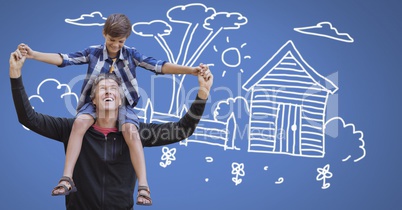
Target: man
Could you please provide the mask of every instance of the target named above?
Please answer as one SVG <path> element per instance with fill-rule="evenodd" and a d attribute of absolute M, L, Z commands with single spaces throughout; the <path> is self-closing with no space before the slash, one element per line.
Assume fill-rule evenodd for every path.
<path fill-rule="evenodd" d="M 85 134 L 81 152 L 73 175 L 74 181 L 70 180 L 70 188 L 77 186 L 78 191 L 66 196 L 66 209 L 70 210 L 77 209 L 133 209 L 133 197 L 136 178 L 130 159 L 129 151 L 121 132 L 114 130 L 118 116 L 118 106 L 120 102 L 121 96 L 115 89 L 117 82 L 112 79 L 105 77 L 96 86 L 93 92 L 93 101 L 96 106 L 96 113 L 99 117 L 94 125 Z M 74 118 L 67 118 L 55 117 L 39 113 L 32 109 L 23 85 L 21 70 L 26 58 L 17 50 L 10 55 L 10 78 L 14 103 L 20 123 L 36 133 L 63 143 L 66 149 Z M 193 133 L 203 113 L 213 80 L 213 76 L 209 70 L 198 76 L 200 89 L 195 100 L 188 111 L 179 121 L 161 124 L 149 124 L 141 123 L 138 130 L 143 146 L 160 146 L 175 143 L 188 137 Z"/>

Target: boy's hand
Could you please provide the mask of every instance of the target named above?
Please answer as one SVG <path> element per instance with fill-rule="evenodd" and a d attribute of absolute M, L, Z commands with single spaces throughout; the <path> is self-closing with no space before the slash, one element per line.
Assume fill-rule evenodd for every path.
<path fill-rule="evenodd" d="M 189 73 L 195 76 L 198 76 L 199 74 L 202 70 L 200 66 L 196 66 L 198 67 L 192 67 L 191 73 Z"/>
<path fill-rule="evenodd" d="M 206 71 L 208 70 L 208 66 L 202 63 L 200 63 L 200 65 L 196 67 L 193 67 L 191 73 L 189 73 L 195 76 L 198 76 L 199 75 L 203 76 Z"/>
<path fill-rule="evenodd" d="M 19 44 L 17 49 L 19 50 L 22 56 L 26 56 L 26 58 L 28 58 L 32 59 L 33 57 L 33 50 L 27 45 L 23 43 L 22 43 L 20 44 Z"/>
<path fill-rule="evenodd" d="M 199 69 L 198 74 L 199 75 L 203 76 L 206 81 L 208 81 L 210 79 L 211 75 L 211 73 L 209 69 L 208 65 L 202 63 L 199 65 Z M 208 71 L 208 75 L 207 73 Z"/>

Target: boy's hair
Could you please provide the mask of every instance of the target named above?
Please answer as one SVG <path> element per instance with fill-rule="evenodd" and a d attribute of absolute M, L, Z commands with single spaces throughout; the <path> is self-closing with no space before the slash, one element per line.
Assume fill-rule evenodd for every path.
<path fill-rule="evenodd" d="M 92 85 L 90 96 L 91 100 L 92 100 L 95 98 L 96 88 L 100 82 L 107 79 L 111 79 L 115 81 L 118 85 L 119 86 L 119 90 L 121 98 L 122 100 L 124 97 L 124 95 L 121 89 L 121 85 L 122 83 L 120 79 L 113 73 L 100 73 L 95 79 Z"/>
<path fill-rule="evenodd" d="M 111 14 L 107 19 L 104 25 L 103 32 L 106 35 L 108 35 L 112 37 L 119 37 L 117 38 L 123 37 L 128 38 L 131 33 L 131 23 L 127 16 L 123 14 L 117 13 L 115 14 Z"/>

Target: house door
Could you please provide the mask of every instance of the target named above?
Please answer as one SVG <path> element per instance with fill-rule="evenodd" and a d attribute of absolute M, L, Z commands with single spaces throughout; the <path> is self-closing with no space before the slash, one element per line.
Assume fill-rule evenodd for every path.
<path fill-rule="evenodd" d="M 296 154 L 296 155 L 300 154 L 300 141 L 301 121 L 300 123 L 301 115 L 301 106 L 293 104 L 280 104 L 279 106 L 276 125 L 276 129 L 275 152 L 282 153 L 292 154 Z"/>

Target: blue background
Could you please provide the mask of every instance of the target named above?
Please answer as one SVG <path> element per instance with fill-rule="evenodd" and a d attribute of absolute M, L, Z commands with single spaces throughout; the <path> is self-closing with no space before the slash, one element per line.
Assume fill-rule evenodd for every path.
<path fill-rule="evenodd" d="M 154 202 L 153 207 L 135 206 L 135 209 L 337 209 L 401 209 L 401 152 L 402 142 L 399 134 L 401 114 L 401 52 L 402 4 L 398 1 L 297 1 L 164 1 L 106 1 L 25 1 L 0 2 L 2 34 L 1 66 L 3 72 L 0 78 L 3 111 L 2 138 L 0 142 L 0 162 L 2 171 L 0 181 L 0 202 L 3 209 L 64 209 L 64 197 L 50 197 L 51 190 L 61 176 L 64 160 L 63 144 L 45 138 L 24 129 L 18 122 L 11 97 L 8 70 L 9 55 L 22 42 L 29 44 L 35 50 L 46 52 L 73 52 L 94 44 L 102 44 L 104 40 L 101 34 L 102 26 L 80 27 L 63 22 L 67 18 L 77 18 L 82 14 L 99 11 L 106 17 L 112 13 L 126 13 L 133 23 L 159 19 L 167 21 L 166 11 L 174 6 L 192 3 L 201 3 L 218 11 L 237 12 L 248 18 L 248 23 L 237 30 L 222 31 L 210 44 L 197 62 L 214 63 L 211 69 L 215 75 L 214 88 L 226 87 L 236 91 L 238 76 L 243 83 L 269 59 L 282 45 L 291 40 L 307 62 L 323 76 L 336 75 L 338 115 L 364 133 L 366 156 L 358 162 L 349 161 L 343 162 L 332 156 L 316 159 L 274 154 L 247 153 L 247 136 L 237 136 L 236 143 L 240 150 L 228 150 L 204 144 L 190 143 L 187 147 L 177 144 L 168 146 L 176 149 L 175 160 L 166 168 L 160 167 L 162 148 L 145 148 L 148 176 Z M 55 78 L 62 83 L 68 83 L 77 76 L 84 74 L 87 66 L 75 66 L 62 69 L 32 60 L 27 60 L 23 70 L 24 83 L 29 95 L 35 95 L 38 84 L 46 78 Z M 292 28 L 314 25 L 323 21 L 329 21 L 341 32 L 347 33 L 355 40 L 352 44 L 326 38 L 298 33 Z M 57 116 L 71 117 L 54 85 L 41 91 L 41 96 L 46 96 L 45 103 L 31 101 L 37 111 Z M 142 53 L 161 59 L 167 59 L 164 52 L 154 39 L 131 34 L 126 44 L 137 48 Z M 237 47 L 243 56 L 249 55 L 252 59 L 245 59 L 235 68 L 225 66 L 221 61 L 221 51 L 231 47 Z M 163 112 L 170 98 L 161 82 L 156 86 L 154 102 L 155 110 Z M 326 180 L 331 184 L 329 188 L 321 189 L 322 181 L 316 181 L 317 169 L 329 164 L 333 177 Z M 215 89 L 207 106 L 205 119 L 212 119 L 214 103 L 227 97 L 224 92 Z M 243 163 L 245 173 L 239 186 L 232 181 L 231 166 L 232 162 Z M 138 69 L 141 87 L 148 93 L 152 92 L 151 83 L 152 73 Z M 172 46 L 180 46 L 183 29 L 176 25 L 168 39 Z M 340 128 L 336 140 L 356 139 L 351 130 Z M 348 149 L 341 146 L 330 148 L 332 138 L 328 138 L 327 150 L 341 153 Z M 197 86 L 197 79 L 188 76 L 185 86 L 188 90 Z M 236 119 L 240 126 L 247 124 L 248 116 L 244 113 L 244 117 Z M 281 177 L 285 178 L 283 184 L 274 184 Z M 79 84 L 71 90 L 79 95 Z M 207 162 L 205 157 L 213 157 L 213 162 Z M 214 44 L 220 52 L 213 51 Z M 239 49 L 243 43 L 247 43 L 244 48 Z M 226 77 L 221 76 L 226 70 Z"/>

